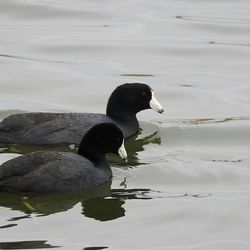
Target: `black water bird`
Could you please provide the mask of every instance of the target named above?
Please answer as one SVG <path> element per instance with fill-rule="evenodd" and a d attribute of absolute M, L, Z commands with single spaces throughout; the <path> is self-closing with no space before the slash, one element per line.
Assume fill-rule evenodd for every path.
<path fill-rule="evenodd" d="M 106 115 L 102 114 L 84 113 L 47 113 L 43 112 L 18 114 L 12 115 L 4 119 L 0 124 L 0 143 L 5 144 L 38 144 L 42 145 L 63 144 L 74 144 L 79 145 L 81 137 L 94 125 L 99 123 L 108 122 L 116 124 L 122 131 L 126 139 L 136 134 L 138 130 L 138 121 L 135 115 L 140 111 L 151 108 L 160 113 L 164 113 L 162 107 L 155 97 L 153 90 L 148 85 L 140 83 L 128 83 L 119 86 L 113 91 L 108 101 L 106 111 Z"/>
<path fill-rule="evenodd" d="M 45 193 L 52 192 L 73 191 L 86 190 L 103 184 L 111 180 L 112 176 L 111 168 L 104 156 L 108 153 L 112 153 L 119 154 L 122 159 L 127 159 L 127 154 L 124 145 L 124 140 L 122 132 L 114 123 L 101 123 L 91 128 L 83 138 L 78 149 L 78 153 L 62 152 L 35 152 L 15 158 L 4 163 L 0 167 L 0 191 L 7 191 L 36 192 Z"/>

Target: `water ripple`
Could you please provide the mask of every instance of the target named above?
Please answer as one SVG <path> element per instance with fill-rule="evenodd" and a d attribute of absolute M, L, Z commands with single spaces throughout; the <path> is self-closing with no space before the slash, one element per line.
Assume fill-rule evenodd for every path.
<path fill-rule="evenodd" d="M 243 24 L 250 24 L 250 19 L 232 18 L 221 17 L 203 16 L 176 16 L 177 19 L 185 20 L 190 21 L 203 22 L 216 23 L 216 24 L 220 23 Z"/>
<path fill-rule="evenodd" d="M 250 45 L 250 43 L 237 43 L 223 42 L 218 42 L 213 41 L 209 42 L 209 44 L 222 45 L 236 46 L 240 46 L 249 47 Z"/>
<path fill-rule="evenodd" d="M 25 60 L 32 61 L 43 62 L 58 63 L 65 63 L 64 61 L 60 61 L 51 59 L 42 59 L 34 58 L 30 57 L 20 56 L 5 54 L 0 54 L 0 58 L 1 57 L 13 59 Z"/>
<path fill-rule="evenodd" d="M 205 119 L 196 119 L 182 120 L 182 123 L 187 124 L 195 125 L 206 124 L 223 123 L 234 121 L 248 121 L 250 120 L 250 116 L 245 116 L 241 117 L 230 117 L 218 119 L 209 118 Z"/>

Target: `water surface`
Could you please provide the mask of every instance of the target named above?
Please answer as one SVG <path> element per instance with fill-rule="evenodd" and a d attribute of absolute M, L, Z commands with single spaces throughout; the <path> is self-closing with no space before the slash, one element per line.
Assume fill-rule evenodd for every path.
<path fill-rule="evenodd" d="M 127 164 L 113 156 L 109 156 L 114 177 L 111 183 L 85 193 L 42 195 L 0 193 L 0 249 L 7 249 L 171 249 L 197 249 L 201 250 L 228 249 L 249 249 L 250 211 L 250 72 L 250 34 L 249 1 L 230 1 L 163 0 L 155 1 L 107 1 L 65 0 L 35 1 L 0 0 L 0 64 L 1 70 L 0 89 L 0 120 L 11 114 L 30 111 L 71 112 L 93 112 L 104 113 L 108 97 L 115 87 L 126 82 L 144 82 L 150 84 L 166 111 L 162 116 L 148 109 L 138 115 L 140 122 L 140 134 L 126 142 L 129 159 Z M 13 145 L 0 145 L 0 163 L 24 153 L 45 149 L 40 147 Z M 62 147 L 46 147 L 47 150 L 76 150 Z"/>

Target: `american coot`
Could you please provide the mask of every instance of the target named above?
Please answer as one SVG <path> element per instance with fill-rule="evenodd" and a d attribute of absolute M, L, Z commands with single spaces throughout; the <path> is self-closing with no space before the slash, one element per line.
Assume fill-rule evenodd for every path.
<path fill-rule="evenodd" d="M 43 144 L 47 145 L 52 144 L 74 144 L 79 145 L 80 140 L 89 128 L 96 124 L 104 122 L 110 122 L 114 123 L 121 128 L 125 138 L 128 138 L 136 134 L 138 130 L 138 122 L 136 115 L 139 111 L 151 108 L 162 114 L 163 109 L 155 97 L 153 91 L 148 85 L 140 83 L 133 83 L 131 84 L 124 84 L 119 86 L 114 90 L 109 99 L 107 104 L 106 115 L 102 114 L 80 113 L 28 113 L 12 115 L 3 120 L 0 124 L 0 143 L 4 143 L 9 144 L 13 143 L 20 144 Z"/>
<path fill-rule="evenodd" d="M 111 169 L 105 158 L 105 153 L 114 153 L 119 154 L 122 159 L 127 159 L 127 154 L 124 145 L 124 141 L 122 132 L 114 123 L 102 123 L 92 127 L 83 138 L 78 149 L 78 154 L 66 152 L 35 152 L 15 158 L 4 163 L 0 167 L 0 190 L 5 191 L 38 192 L 50 192 L 73 191 L 84 190 L 92 188 L 108 182 L 112 177 Z"/>

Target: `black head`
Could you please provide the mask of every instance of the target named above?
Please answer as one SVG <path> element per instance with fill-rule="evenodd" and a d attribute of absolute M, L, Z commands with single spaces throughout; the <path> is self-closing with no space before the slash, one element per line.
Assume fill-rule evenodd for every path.
<path fill-rule="evenodd" d="M 140 111 L 152 108 L 161 113 L 164 111 L 161 106 L 156 99 L 152 90 L 147 84 L 139 83 L 127 83 L 117 87 L 112 93 L 108 101 L 107 108 L 107 115 L 115 118 L 120 115 L 124 114 L 125 115 L 134 115 Z M 154 105 L 151 104 L 154 102 Z"/>
<path fill-rule="evenodd" d="M 124 147 L 124 140 L 122 131 L 113 123 L 102 123 L 92 127 L 86 134 L 83 138 L 78 149 L 78 154 L 82 155 L 91 160 L 96 161 L 104 159 L 106 154 L 109 153 L 119 154 L 122 159 L 126 159 L 127 157 L 126 151 Z"/>

